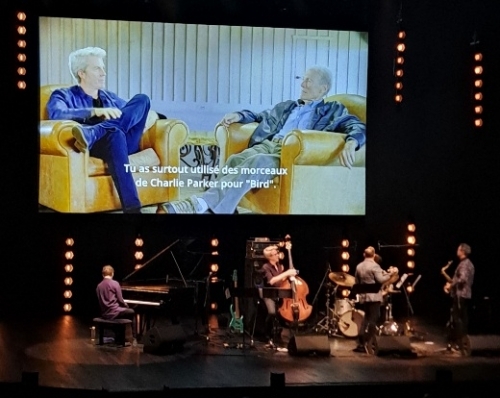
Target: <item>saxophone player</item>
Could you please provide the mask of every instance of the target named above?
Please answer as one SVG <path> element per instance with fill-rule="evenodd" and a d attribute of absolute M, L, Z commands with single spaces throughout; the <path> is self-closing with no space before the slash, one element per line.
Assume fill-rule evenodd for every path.
<path fill-rule="evenodd" d="M 471 288 L 473 283 L 475 270 L 473 263 L 470 261 L 469 256 L 471 252 L 471 248 L 467 243 L 462 243 L 458 246 L 457 255 L 460 261 L 452 278 L 445 285 L 445 291 L 449 291 L 452 298 L 451 321 L 451 332 L 448 338 L 448 350 L 452 349 L 454 345 L 458 345 L 461 355 L 469 355 L 468 332 L 468 309 L 472 294 Z"/>

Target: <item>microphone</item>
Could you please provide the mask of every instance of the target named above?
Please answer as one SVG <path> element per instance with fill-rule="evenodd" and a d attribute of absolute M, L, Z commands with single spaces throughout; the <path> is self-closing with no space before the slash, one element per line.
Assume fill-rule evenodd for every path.
<path fill-rule="evenodd" d="M 379 251 L 380 251 L 380 247 L 381 245 L 380 241 L 377 242 L 378 250 Z"/>

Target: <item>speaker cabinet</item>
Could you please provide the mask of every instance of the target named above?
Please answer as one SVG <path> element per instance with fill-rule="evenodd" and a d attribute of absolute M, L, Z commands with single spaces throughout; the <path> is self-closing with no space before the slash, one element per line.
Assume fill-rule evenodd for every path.
<path fill-rule="evenodd" d="M 288 346 L 288 351 L 290 355 L 299 356 L 315 355 L 320 356 L 330 356 L 331 353 L 329 340 L 327 335 L 294 335 L 290 340 Z"/>
<path fill-rule="evenodd" d="M 472 355 L 493 355 L 497 356 L 500 355 L 500 335 L 469 335 L 469 353 Z"/>
<path fill-rule="evenodd" d="M 172 354 L 181 351 L 186 340 L 186 334 L 180 325 L 170 325 L 172 326 L 160 327 L 154 327 L 147 331 L 143 337 L 143 343 L 144 345 L 143 352 L 162 355 L 163 354 Z"/>
<path fill-rule="evenodd" d="M 416 355 L 411 347 L 410 340 L 408 336 L 375 336 L 375 343 L 373 349 L 375 355 L 381 356 L 391 354 L 395 354 L 407 356 L 416 357 Z"/>

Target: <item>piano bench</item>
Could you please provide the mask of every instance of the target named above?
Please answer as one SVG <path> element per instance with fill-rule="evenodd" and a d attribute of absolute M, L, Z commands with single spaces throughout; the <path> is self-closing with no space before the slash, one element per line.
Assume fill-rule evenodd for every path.
<path fill-rule="evenodd" d="M 98 329 L 99 341 L 98 345 L 104 345 L 104 330 L 111 330 L 115 335 L 115 343 L 120 346 L 125 346 L 125 337 L 126 325 L 132 324 L 132 320 L 128 319 L 105 319 L 97 317 L 93 319 L 93 323 L 97 324 Z"/>

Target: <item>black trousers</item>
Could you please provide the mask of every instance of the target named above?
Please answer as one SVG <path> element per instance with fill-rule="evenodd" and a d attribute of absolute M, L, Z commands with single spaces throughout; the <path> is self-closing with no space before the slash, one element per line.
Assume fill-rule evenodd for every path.
<path fill-rule="evenodd" d="M 468 317 L 469 305 L 470 299 L 466 299 L 461 297 L 454 297 L 452 302 L 450 327 L 449 342 L 454 343 L 460 344 L 467 335 L 468 331 L 469 315 Z"/>
<path fill-rule="evenodd" d="M 362 308 L 365 313 L 358 338 L 359 345 L 363 345 L 371 339 L 376 333 L 376 328 L 380 315 L 380 311 L 381 303 L 377 301 L 378 302 L 366 302 L 362 304 Z"/>
<path fill-rule="evenodd" d="M 132 330 L 132 334 L 133 338 L 137 338 L 137 323 L 134 309 L 130 308 L 125 308 L 114 318 L 117 319 L 128 319 L 132 320 L 132 325 L 131 323 Z"/>

